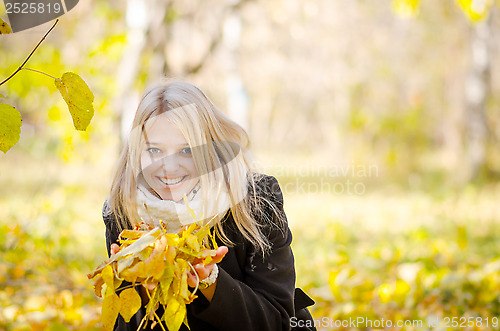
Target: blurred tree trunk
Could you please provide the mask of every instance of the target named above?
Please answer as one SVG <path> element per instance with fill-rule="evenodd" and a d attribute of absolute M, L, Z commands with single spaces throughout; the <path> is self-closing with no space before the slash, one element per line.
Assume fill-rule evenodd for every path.
<path fill-rule="evenodd" d="M 487 145 L 488 127 L 485 114 L 486 101 L 491 90 L 490 83 L 491 57 L 489 43 L 491 31 L 490 23 L 492 18 L 487 18 L 472 26 L 471 59 L 470 71 L 465 83 L 466 113 L 466 124 L 465 145 L 467 161 L 467 180 L 471 180 L 475 179 L 485 170 L 487 158 L 486 151 Z"/>
<path fill-rule="evenodd" d="M 227 57 L 225 63 L 226 79 L 227 108 L 230 118 L 247 130 L 249 129 L 248 118 L 248 97 L 241 75 L 241 70 L 238 55 L 238 51 L 240 47 L 242 23 L 239 11 L 234 11 L 228 14 L 224 22 L 223 35 L 223 48 Z"/>
<path fill-rule="evenodd" d="M 198 7 L 188 7 L 184 8 L 179 0 L 127 0 L 127 25 L 128 43 L 122 56 L 117 75 L 117 97 L 114 103 L 117 122 L 120 126 L 123 140 L 128 133 L 140 98 L 140 91 L 137 91 L 137 80 L 142 74 L 147 76 L 146 82 L 156 81 L 161 77 L 173 75 L 183 77 L 187 77 L 198 73 L 222 42 L 225 17 L 234 14 L 238 23 L 239 21 L 238 11 L 247 0 L 237 0 L 226 3 L 220 3 L 219 11 L 213 11 L 220 16 L 215 32 L 206 32 L 204 36 L 208 42 L 204 50 L 197 55 L 195 62 L 188 56 L 190 44 L 197 41 L 189 38 L 182 40 L 177 39 L 172 35 L 175 25 L 188 35 L 193 30 L 200 29 L 200 23 L 197 14 Z M 228 81 L 229 101 L 244 111 L 241 118 L 246 119 L 246 99 L 240 95 L 244 89 L 242 84 L 234 84 L 234 79 Z M 239 33 L 238 31 L 235 49 L 229 49 L 232 66 L 232 71 L 237 71 L 237 48 L 239 44 Z M 169 60 L 167 52 L 177 48 L 183 54 L 179 63 L 175 63 Z M 142 68 L 141 64 L 146 56 L 148 64 L 146 68 Z M 239 74 L 230 73 L 229 77 L 239 78 Z M 234 31 L 227 31 L 225 35 L 234 35 Z M 242 125 L 246 125 L 244 119 Z"/>
<path fill-rule="evenodd" d="M 137 76 L 141 55 L 146 43 L 146 34 L 148 30 L 148 26 L 152 20 L 148 17 L 151 11 L 148 7 L 149 1 L 135 0 L 127 0 L 126 18 L 127 28 L 127 37 L 128 43 L 123 53 L 121 61 L 118 68 L 116 85 L 117 87 L 117 96 L 114 102 L 114 109 L 120 124 L 121 141 L 125 140 L 131 124 L 135 110 L 134 104 L 136 105 L 139 97 L 136 92 L 134 93 L 133 85 Z"/>

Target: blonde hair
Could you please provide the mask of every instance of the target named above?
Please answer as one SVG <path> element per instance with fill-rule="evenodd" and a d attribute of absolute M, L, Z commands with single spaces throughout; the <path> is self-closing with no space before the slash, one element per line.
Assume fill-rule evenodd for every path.
<path fill-rule="evenodd" d="M 202 198 L 207 209 L 217 203 L 218 198 L 223 190 L 228 193 L 230 198 L 230 209 L 237 227 L 244 237 L 264 253 L 269 248 L 269 244 L 261 230 L 263 224 L 257 221 L 255 215 L 264 216 L 265 220 L 272 222 L 274 218 L 263 211 L 265 205 L 262 200 L 272 206 L 266 198 L 260 197 L 256 193 L 255 178 L 252 174 L 252 167 L 248 136 L 244 129 L 222 113 L 200 88 L 186 82 L 169 80 L 153 86 L 146 90 L 139 104 L 128 140 L 124 145 L 112 184 L 109 198 L 110 212 L 114 212 L 118 229 L 129 228 L 139 223 L 140 218 L 137 212 L 136 195 L 141 166 L 140 161 L 141 150 L 145 143 L 145 126 L 147 121 L 156 116 L 165 114 L 179 129 L 186 139 L 192 151 L 193 160 L 199 173 Z M 223 229 L 221 220 L 224 215 L 218 215 L 214 221 L 216 233 L 225 244 L 232 245 Z M 204 148 L 192 148 L 197 146 L 204 146 Z"/>

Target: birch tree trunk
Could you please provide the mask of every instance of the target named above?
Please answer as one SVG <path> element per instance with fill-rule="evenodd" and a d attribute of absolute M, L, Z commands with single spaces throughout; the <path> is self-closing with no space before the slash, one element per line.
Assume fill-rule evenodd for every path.
<path fill-rule="evenodd" d="M 125 140 L 127 135 L 130 130 L 131 125 L 139 97 L 138 92 L 132 88 L 137 76 L 139 69 L 140 58 L 146 42 L 146 35 L 150 20 L 148 7 L 149 1 L 133 0 L 127 0 L 126 18 L 127 26 L 127 38 L 128 42 L 123 53 L 121 61 L 118 68 L 117 79 L 117 96 L 114 102 L 115 112 L 118 116 L 120 123 L 121 141 Z"/>
<path fill-rule="evenodd" d="M 465 145 L 467 160 L 467 180 L 472 180 L 478 177 L 484 169 L 486 165 L 487 157 L 486 153 L 488 129 L 485 113 L 486 102 L 490 91 L 490 79 L 491 57 L 489 45 L 490 33 L 490 25 L 491 19 L 489 18 L 475 24 L 472 28 L 471 59 L 471 65 L 469 73 L 465 83 L 466 113 L 466 124 Z"/>

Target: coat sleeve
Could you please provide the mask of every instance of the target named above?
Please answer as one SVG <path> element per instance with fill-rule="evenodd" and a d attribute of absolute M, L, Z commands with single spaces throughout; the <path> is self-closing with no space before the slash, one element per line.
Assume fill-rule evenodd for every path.
<path fill-rule="evenodd" d="M 108 258 L 111 254 L 110 248 L 112 243 L 118 243 L 118 238 L 119 234 L 116 222 L 114 216 L 111 212 L 110 207 L 107 200 L 103 206 L 102 216 L 105 224 L 106 229 L 105 233 Z"/>
<path fill-rule="evenodd" d="M 266 176 L 263 180 L 265 185 L 263 192 L 275 208 L 265 208 L 269 214 L 274 210 L 282 215 L 283 223 L 279 226 L 268 226 L 265 232 L 269 241 L 272 245 L 270 252 L 263 257 L 253 249 L 248 250 L 244 273 L 244 281 L 235 279 L 223 269 L 219 267 L 219 274 L 214 295 L 210 303 L 206 300 L 199 300 L 191 304 L 194 316 L 221 330 L 264 331 L 290 330 L 290 319 L 294 314 L 294 299 L 295 279 L 294 260 L 290 245 L 292 240 L 292 235 L 286 223 L 283 208 L 283 197 L 277 181 L 274 177 Z M 277 224 L 276 217 L 273 217 Z"/>
<path fill-rule="evenodd" d="M 103 206 L 102 214 L 106 229 L 105 231 L 107 252 L 109 257 L 111 254 L 110 248 L 113 243 L 119 244 L 118 241 L 119 231 L 117 226 L 115 217 L 113 213 L 111 213 L 110 207 L 107 201 L 106 201 Z M 114 328 L 115 331 L 136 331 L 145 313 L 144 305 L 142 305 L 141 309 L 132 317 L 129 323 L 126 323 L 120 315 L 117 318 Z M 120 287 L 120 288 L 128 286 L 132 284 L 124 281 Z M 118 293 L 121 291 L 118 289 Z"/>

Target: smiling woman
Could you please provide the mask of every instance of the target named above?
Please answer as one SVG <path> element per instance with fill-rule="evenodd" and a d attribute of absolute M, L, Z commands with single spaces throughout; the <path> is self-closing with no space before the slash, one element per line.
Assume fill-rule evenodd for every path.
<path fill-rule="evenodd" d="M 283 209 L 283 197 L 276 178 L 256 173 L 252 168 L 248 147 L 248 136 L 242 128 L 224 115 L 199 88 L 184 82 L 171 81 L 154 86 L 146 91 L 138 107 L 128 142 L 124 146 L 108 200 L 103 209 L 108 251 L 111 255 L 118 251 L 120 230 L 131 228 L 143 222 L 152 227 L 166 224 L 166 232 L 178 233 L 198 219 L 210 227 L 219 248 L 207 253 L 213 256 L 212 263 L 196 263 L 187 277 L 188 285 L 195 288 L 200 280 L 196 298 L 187 306 L 187 322 L 192 330 L 291 330 L 291 320 L 312 320 L 306 307 L 314 303 L 305 293 L 295 288 L 294 258 L 290 246 L 292 238 Z M 119 315 L 114 330 L 137 330 L 145 314 L 145 309 L 140 309 L 128 323 Z M 149 286 L 136 287 L 143 299 L 143 307 L 147 303 Z M 156 313 L 161 318 L 163 312 L 161 306 Z M 188 330 L 184 324 L 180 330 Z M 160 324 L 153 329 L 162 329 Z"/>
<path fill-rule="evenodd" d="M 169 119 L 166 114 L 162 114 L 153 118 L 147 122 L 145 133 L 147 133 L 146 140 L 141 156 L 141 166 L 142 174 L 152 193 L 157 194 L 162 200 L 171 200 L 178 202 L 182 199 L 184 195 L 188 195 L 199 182 L 199 173 L 196 168 L 189 145 L 181 132 Z"/>

